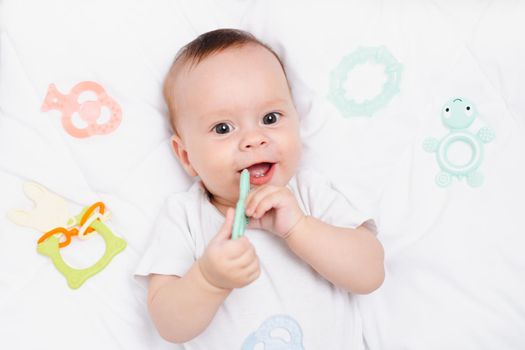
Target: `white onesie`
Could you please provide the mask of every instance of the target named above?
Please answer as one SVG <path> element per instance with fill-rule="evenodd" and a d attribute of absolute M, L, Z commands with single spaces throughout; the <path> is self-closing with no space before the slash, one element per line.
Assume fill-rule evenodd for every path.
<path fill-rule="evenodd" d="M 184 344 L 184 348 L 210 350 L 256 349 L 359 350 L 363 349 L 362 325 L 353 297 L 326 280 L 291 252 L 282 240 L 271 233 L 263 230 L 247 229 L 245 233 L 255 248 L 260 261 L 261 276 L 249 285 L 232 291 L 218 311 L 208 328 L 196 338 Z M 141 260 L 135 274 L 139 276 L 157 274 L 182 276 L 203 253 L 208 242 L 218 231 L 224 221 L 224 216 L 211 204 L 201 183 L 196 183 L 186 192 L 172 195 L 168 200 L 158 220 L 152 241 Z M 338 192 L 328 182 L 312 171 L 301 171 L 287 185 L 295 195 L 303 212 L 333 225 L 356 228 L 367 220 Z"/>

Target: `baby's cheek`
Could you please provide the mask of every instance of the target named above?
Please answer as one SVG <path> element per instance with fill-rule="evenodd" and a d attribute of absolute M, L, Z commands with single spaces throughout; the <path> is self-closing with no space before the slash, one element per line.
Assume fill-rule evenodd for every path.
<path fill-rule="evenodd" d="M 205 179 L 201 177 L 203 181 L 207 186 L 208 191 L 212 193 L 216 197 L 220 197 L 224 202 L 224 200 L 230 203 L 235 203 L 239 194 L 238 183 L 235 185 L 228 175 L 224 171 L 214 174 L 210 175 Z"/>
<path fill-rule="evenodd" d="M 302 144 L 300 139 L 298 138 L 293 139 L 295 140 L 290 140 L 290 141 L 286 148 L 288 151 L 287 157 L 290 163 L 294 169 L 297 167 L 302 154 Z"/>

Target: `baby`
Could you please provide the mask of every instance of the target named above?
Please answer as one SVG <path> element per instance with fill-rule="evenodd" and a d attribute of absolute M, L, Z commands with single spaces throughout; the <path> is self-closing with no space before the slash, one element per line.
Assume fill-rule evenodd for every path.
<path fill-rule="evenodd" d="M 283 65 L 275 52 L 250 34 L 239 30 L 221 29 L 203 34 L 182 48 L 168 74 L 164 90 L 175 135 L 171 138 L 174 152 L 187 174 L 201 178 L 188 191 L 171 196 L 158 219 L 154 237 L 135 274 L 149 277 L 148 306 L 151 317 L 161 336 L 170 342 L 183 343 L 185 349 L 255 349 L 258 345 L 265 349 L 363 349 L 361 322 L 350 293 L 367 294 L 378 288 L 384 280 L 383 248 L 375 236 L 364 224 L 366 220 L 328 183 L 311 171 L 298 171 L 301 152 L 299 122 Z M 230 237 L 239 188 L 240 172 L 249 169 L 251 190 L 246 200 L 245 213 L 250 220 L 245 235 L 234 241 Z"/>

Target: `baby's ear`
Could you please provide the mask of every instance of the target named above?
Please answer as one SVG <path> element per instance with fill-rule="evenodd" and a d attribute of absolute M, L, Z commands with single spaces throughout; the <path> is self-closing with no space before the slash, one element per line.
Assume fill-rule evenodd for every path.
<path fill-rule="evenodd" d="M 189 160 L 187 151 L 181 138 L 177 135 L 173 135 L 171 138 L 171 146 L 177 158 L 189 176 L 193 177 L 198 175 L 194 168 L 192 166 Z"/>

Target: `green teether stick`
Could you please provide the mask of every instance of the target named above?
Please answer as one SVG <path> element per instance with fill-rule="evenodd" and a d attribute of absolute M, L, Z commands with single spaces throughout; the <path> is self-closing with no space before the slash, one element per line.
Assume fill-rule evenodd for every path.
<path fill-rule="evenodd" d="M 245 215 L 245 201 L 250 189 L 250 177 L 248 169 L 244 169 L 241 173 L 240 180 L 240 185 L 239 198 L 236 207 L 235 216 L 233 226 L 232 235 L 232 239 L 236 239 L 242 237 L 243 235 L 249 220 Z"/>

